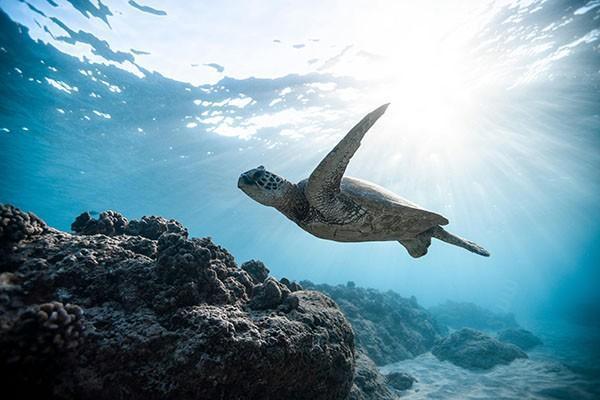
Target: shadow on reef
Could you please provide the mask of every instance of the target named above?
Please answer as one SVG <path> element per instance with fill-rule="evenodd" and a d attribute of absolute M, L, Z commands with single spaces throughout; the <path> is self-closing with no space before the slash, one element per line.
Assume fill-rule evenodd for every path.
<path fill-rule="evenodd" d="M 405 298 L 392 291 L 382 292 L 377 290 L 358 287 L 352 281 L 344 285 L 333 286 L 325 284 L 315 284 L 309 281 L 301 281 L 303 287 L 320 291 L 331 297 L 340 307 L 352 325 L 355 331 L 357 346 L 363 349 L 377 365 L 383 365 L 415 357 L 430 350 L 437 340 L 447 333 L 447 328 L 439 324 L 429 312 L 418 304 L 415 297 Z"/>
<path fill-rule="evenodd" d="M 176 222 L 152 216 L 131 222 L 115 212 L 104 212 L 97 221 L 83 213 L 72 226 L 79 235 L 56 231 L 36 217 L 10 206 L 0 206 L 0 357 L 5 390 L 17 390 L 22 394 L 45 393 L 45 398 L 214 399 L 346 399 L 352 386 L 354 370 L 354 339 L 352 329 L 334 302 L 319 292 L 302 290 L 297 284 L 286 285 L 270 277 L 262 263 L 252 261 L 238 268 L 231 254 L 208 239 L 188 239 L 186 229 Z"/>

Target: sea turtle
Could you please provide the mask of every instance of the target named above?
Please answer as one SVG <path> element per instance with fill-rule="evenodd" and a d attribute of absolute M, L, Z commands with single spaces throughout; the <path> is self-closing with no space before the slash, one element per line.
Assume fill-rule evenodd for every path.
<path fill-rule="evenodd" d="M 372 125 L 383 115 L 389 104 L 385 104 L 368 114 L 355 126 L 347 134 L 320 163 L 308 178 L 296 184 L 292 183 L 260 166 L 244 173 L 239 177 L 238 187 L 250 197 L 261 204 L 275 208 L 306 231 L 320 238 L 342 242 L 387 241 L 397 241 L 403 245 L 411 256 L 417 258 L 426 254 L 432 237 L 463 248 L 483 256 L 489 256 L 488 251 L 476 244 L 447 232 L 440 226 L 448 224 L 448 220 L 441 215 L 424 209 L 413 203 L 375 184 L 355 178 L 343 176 L 349 161 L 359 147 L 363 137 Z"/>

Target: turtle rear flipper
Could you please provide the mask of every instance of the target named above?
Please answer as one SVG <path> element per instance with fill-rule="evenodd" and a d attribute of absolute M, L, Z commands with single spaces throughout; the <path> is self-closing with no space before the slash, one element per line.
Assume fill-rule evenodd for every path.
<path fill-rule="evenodd" d="M 438 226 L 431 229 L 431 236 L 450 244 L 460 247 L 482 256 L 489 257 L 490 253 L 485 249 L 479 245 L 471 241 L 462 238 L 452 234 L 448 232 L 441 227 Z"/>
<path fill-rule="evenodd" d="M 414 258 L 419 258 L 427 254 L 428 248 L 431 243 L 431 235 L 422 235 L 422 234 L 412 239 L 404 239 L 398 242 L 405 247 L 409 254 Z"/>

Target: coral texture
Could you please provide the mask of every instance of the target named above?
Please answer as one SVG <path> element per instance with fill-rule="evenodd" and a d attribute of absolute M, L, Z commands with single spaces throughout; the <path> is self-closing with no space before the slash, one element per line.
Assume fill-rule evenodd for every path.
<path fill-rule="evenodd" d="M 498 333 L 498 340 L 509 343 L 513 344 L 523 350 L 526 351 L 530 350 L 537 346 L 542 344 L 542 341 L 530 331 L 523 329 L 507 329 Z"/>
<path fill-rule="evenodd" d="M 0 240 L 0 366 L 6 390 L 19 390 L 21 394 L 44 393 L 44 398 L 146 399 L 346 399 L 349 393 L 354 375 L 354 339 L 351 327 L 334 302 L 321 293 L 301 290 L 287 280 L 280 282 L 255 268 L 239 269 L 230 253 L 209 239 L 187 238 L 187 231 L 178 222 L 148 216 L 133 224 L 116 212 L 104 212 L 96 221 L 84 213 L 73 224 L 74 235 L 49 228 L 38 218 L 10 206 L 0 206 L 1 221 Z"/>
<path fill-rule="evenodd" d="M 352 325 L 356 335 L 357 343 L 377 365 L 382 365 L 408 359 L 429 351 L 436 341 L 446 332 L 428 312 L 418 304 L 415 298 L 405 298 L 392 291 L 383 292 L 373 289 L 358 288 L 352 281 L 345 285 L 332 286 L 323 284 L 316 285 L 308 281 L 304 281 L 300 283 L 306 288 L 322 291 L 331 297 L 340 307 Z"/>
<path fill-rule="evenodd" d="M 458 366 L 468 369 L 474 370 L 489 369 L 499 364 L 508 364 L 518 358 L 528 358 L 524 352 L 514 345 L 501 342 L 481 332 L 469 328 L 465 328 L 461 330 L 453 333 L 442 340 L 432 350 L 432 354 L 437 357 L 440 361 L 449 361 Z"/>
<path fill-rule="evenodd" d="M 412 376 L 404 372 L 393 372 L 385 376 L 386 383 L 393 388 L 398 391 L 402 391 L 410 389 L 417 380 Z"/>
<path fill-rule="evenodd" d="M 386 379 L 379 371 L 371 359 L 363 352 L 359 350 L 356 353 L 356 365 L 354 381 L 348 400 L 392 400 L 399 398 L 386 384 Z"/>
<path fill-rule="evenodd" d="M 94 219 L 89 212 L 85 212 L 79 215 L 71 225 L 71 229 L 76 233 L 82 235 L 88 235 L 103 234 L 108 236 L 121 235 L 139 236 L 154 240 L 157 240 L 164 232 L 176 233 L 187 238 L 187 229 L 177 221 L 155 216 L 144 216 L 139 220 L 134 220 L 130 221 L 120 214 L 114 211 L 109 210 L 100 213 L 98 219 Z"/>

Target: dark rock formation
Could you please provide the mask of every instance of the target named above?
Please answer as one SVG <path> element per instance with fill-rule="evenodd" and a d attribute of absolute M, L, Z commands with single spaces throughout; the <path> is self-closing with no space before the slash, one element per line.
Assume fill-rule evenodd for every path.
<path fill-rule="evenodd" d="M 32 213 L 25 213 L 10 205 L 0 207 L 0 244 L 8 245 L 33 236 L 41 234 L 46 228 L 46 224 Z"/>
<path fill-rule="evenodd" d="M 301 286 L 321 291 L 331 296 L 340 307 L 353 326 L 358 346 L 362 348 L 377 365 L 382 365 L 414 357 L 430 350 L 436 340 L 440 338 L 444 330 L 427 311 L 418 304 L 415 298 L 404 298 L 392 291 L 385 292 L 357 287 L 353 284 L 333 286 L 327 285 L 316 285 L 308 281 L 303 281 Z"/>
<path fill-rule="evenodd" d="M 21 309 L 21 312 L 15 312 L 15 307 L 10 307 L 6 310 L 13 315 L 2 315 L 2 335 L 0 339 L 0 357 L 8 364 L 18 364 L 26 368 L 32 368 L 38 360 L 50 360 L 74 349 L 83 343 L 83 336 L 82 309 L 77 306 L 69 304 L 65 305 L 59 302 L 53 302 L 37 305 L 32 305 Z M 6 293 L 7 285 L 11 285 L 8 281 L 13 277 L 8 274 L 2 274 L 2 292 Z"/>
<path fill-rule="evenodd" d="M 530 350 L 535 347 L 542 344 L 542 341 L 530 331 L 523 329 L 508 329 L 503 331 L 498 334 L 498 339 L 501 341 L 513 344 L 514 345 L 525 351 Z"/>
<path fill-rule="evenodd" d="M 255 283 L 261 283 L 265 281 L 269 275 L 269 269 L 260 261 L 255 260 L 251 260 L 246 262 L 241 265 L 241 269 L 250 275 Z"/>
<path fill-rule="evenodd" d="M 266 309 L 271 309 L 276 307 L 284 302 L 288 298 L 290 291 L 286 286 L 275 279 L 271 277 L 269 277 L 255 287 L 253 292 L 254 296 L 249 304 L 251 308 L 259 310 Z"/>
<path fill-rule="evenodd" d="M 110 210 L 100 213 L 98 220 L 93 218 L 88 212 L 83 213 L 77 217 L 71 225 L 71 229 L 76 233 L 84 235 L 89 235 L 102 234 L 110 236 L 115 235 L 121 235 L 125 233 L 125 229 L 128 223 L 127 219 L 120 214 Z"/>
<path fill-rule="evenodd" d="M 247 271 L 238 268 L 232 256 L 209 239 L 188 239 L 184 227 L 172 221 L 149 217 L 134 225 L 115 212 L 102 213 L 98 221 L 80 215 L 72 228 L 87 235 L 72 235 L 49 228 L 37 218 L 9 206 L 0 206 L 0 372 L 5 393 L 18 390 L 22 397 L 43 393 L 43 398 L 146 399 L 346 399 L 352 386 L 354 338 L 351 327 L 333 301 L 321 293 L 301 290 L 291 292 L 286 285 L 268 277 L 258 284 Z"/>
<path fill-rule="evenodd" d="M 470 328 L 482 330 L 490 330 L 495 331 L 510 328 L 516 328 L 518 325 L 512 313 L 496 313 L 472 303 L 447 301 L 448 302 L 429 308 L 430 313 L 435 317 L 437 321 L 450 327 L 455 329 Z"/>
<path fill-rule="evenodd" d="M 402 372 L 393 372 L 385 376 L 387 384 L 395 390 L 402 391 L 410 389 L 417 380 L 412 376 L 406 373 Z"/>
<path fill-rule="evenodd" d="M 181 225 L 178 221 L 172 220 L 167 220 L 162 217 L 150 216 L 145 216 L 140 220 L 134 220 L 130 221 L 120 214 L 114 211 L 109 210 L 99 214 L 98 219 L 94 219 L 89 212 L 85 212 L 78 216 L 75 221 L 71 224 L 71 229 L 76 233 L 82 235 L 88 235 L 103 234 L 109 236 L 120 235 L 141 236 L 153 240 L 157 240 L 161 234 L 167 232 L 179 234 L 181 236 L 188 237 L 187 229 Z"/>
<path fill-rule="evenodd" d="M 387 386 L 385 377 L 379 371 L 371 359 L 361 350 L 356 350 L 356 361 L 354 382 L 348 400 L 392 400 L 398 398 Z"/>
<path fill-rule="evenodd" d="M 512 344 L 503 343 L 481 332 L 468 328 L 464 328 L 442 339 L 432 350 L 432 354 L 436 356 L 440 361 L 449 361 L 456 365 L 464 368 L 473 370 L 484 369 L 489 369 L 499 364 L 508 364 L 518 358 L 527 358 L 527 354 Z"/>
<path fill-rule="evenodd" d="M 141 220 L 133 220 L 129 222 L 125 234 L 141 236 L 149 239 L 156 240 L 165 232 L 174 233 L 187 237 L 188 233 L 186 228 L 177 221 L 173 220 L 167 220 L 162 217 L 150 216 L 143 216 Z"/>
<path fill-rule="evenodd" d="M 282 283 L 292 292 L 298 291 L 299 290 L 303 290 L 302 286 L 299 284 L 293 281 L 291 281 L 286 278 L 283 278 L 279 281 Z"/>

